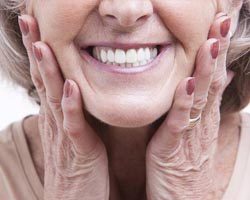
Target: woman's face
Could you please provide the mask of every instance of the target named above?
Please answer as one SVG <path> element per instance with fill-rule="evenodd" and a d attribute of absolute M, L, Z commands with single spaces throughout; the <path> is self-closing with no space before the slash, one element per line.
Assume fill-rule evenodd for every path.
<path fill-rule="evenodd" d="M 178 83 L 186 77 L 191 76 L 194 69 L 195 58 L 199 48 L 207 39 L 209 30 L 216 14 L 219 10 L 218 0 L 97 0 L 33 0 L 30 9 L 38 21 L 42 40 L 48 43 L 54 52 L 61 68 L 64 78 L 72 79 L 78 84 L 84 101 L 85 109 L 98 119 L 110 125 L 124 127 L 139 127 L 151 123 L 168 111 L 172 104 L 174 93 Z M 136 64 L 120 66 L 123 72 L 111 71 L 111 64 L 102 66 L 101 61 L 95 62 L 90 61 L 88 56 L 83 56 L 85 46 L 96 47 L 97 54 L 101 53 L 105 62 L 104 50 L 107 54 L 109 48 L 109 59 L 115 59 L 116 63 L 130 63 L 135 59 L 142 59 L 139 65 L 145 64 L 149 46 L 150 57 L 155 66 L 147 70 L 142 67 L 136 67 L 142 72 L 126 73 L 130 70 L 134 72 Z M 154 58 L 153 48 L 157 45 L 167 48 L 161 52 L 160 56 Z M 144 55 L 138 55 L 140 47 Z M 124 54 L 129 57 L 130 52 L 130 59 L 126 60 Z M 113 51 L 116 57 L 111 56 Z M 117 64 L 113 68 L 118 68 Z"/>

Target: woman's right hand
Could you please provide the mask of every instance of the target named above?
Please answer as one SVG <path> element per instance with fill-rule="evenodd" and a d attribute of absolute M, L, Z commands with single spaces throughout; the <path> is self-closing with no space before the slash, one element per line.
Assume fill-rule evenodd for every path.
<path fill-rule="evenodd" d="M 83 104 L 79 88 L 73 80 L 66 80 L 65 83 L 61 74 L 60 69 L 54 55 L 48 45 L 40 41 L 38 26 L 35 19 L 28 15 L 22 15 L 19 20 L 19 25 L 22 32 L 23 43 L 27 51 L 30 63 L 30 72 L 41 102 L 39 117 L 39 130 L 42 142 L 44 154 L 44 200 L 78 200 L 82 199 L 87 200 L 109 200 L 109 182 L 108 161 L 105 147 L 101 140 L 90 126 L 85 119 L 83 112 Z"/>

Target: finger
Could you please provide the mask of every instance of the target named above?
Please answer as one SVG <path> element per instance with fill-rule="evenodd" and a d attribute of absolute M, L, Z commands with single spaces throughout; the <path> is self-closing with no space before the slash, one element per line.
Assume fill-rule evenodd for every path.
<path fill-rule="evenodd" d="M 222 95 L 222 93 L 224 89 L 224 85 L 225 85 L 227 81 L 227 77 L 226 62 L 228 49 L 230 45 L 230 37 L 231 37 L 229 33 L 231 22 L 231 18 L 226 15 L 227 14 L 221 15 L 224 13 L 220 13 L 216 15 L 216 19 L 214 23 L 212 24 L 209 35 L 209 38 L 215 38 L 219 40 L 220 42 L 220 49 L 219 54 L 217 60 L 217 67 L 214 74 L 209 92 L 213 97 L 214 95 L 214 99 L 218 96 Z"/>
<path fill-rule="evenodd" d="M 193 94 L 195 87 L 195 80 L 192 78 L 187 78 L 180 82 L 180 83 L 176 90 L 173 105 L 167 116 L 165 120 L 156 133 L 153 137 L 150 146 L 151 151 L 159 155 L 161 154 L 165 156 L 171 154 L 176 151 L 180 145 L 181 140 L 183 132 L 186 130 L 189 123 L 190 115 L 190 111 L 193 103 L 193 99 L 194 95 Z"/>
<path fill-rule="evenodd" d="M 219 40 L 220 42 L 220 48 L 219 55 L 217 61 L 218 64 L 223 64 L 221 65 L 226 66 L 226 58 L 229 46 L 230 46 L 230 40 L 231 36 L 230 32 L 231 22 L 231 18 L 225 13 L 220 13 L 216 15 L 214 23 L 211 26 L 209 33 L 208 38 L 215 38 Z M 216 69 L 219 70 L 220 68 Z"/>
<path fill-rule="evenodd" d="M 63 91 L 63 78 L 57 62 L 55 58 L 55 57 L 50 49 L 45 43 L 41 42 L 37 42 L 33 44 L 33 50 L 38 66 L 38 68 L 42 78 L 42 80 L 46 89 L 46 99 L 49 106 L 54 117 L 58 127 L 61 127 L 63 122 L 63 116 L 62 112 L 61 103 Z"/>
<path fill-rule="evenodd" d="M 41 103 L 39 114 L 38 127 L 39 125 L 39 131 L 41 138 L 43 149 L 45 149 L 46 144 L 44 136 L 44 132 L 45 128 L 44 126 L 45 122 L 45 109 L 46 107 L 45 102 L 46 104 L 45 97 L 45 88 L 42 82 L 42 79 L 36 63 L 34 55 L 32 49 L 32 43 L 38 41 L 40 37 L 40 32 L 39 34 L 38 26 L 36 20 L 32 17 L 28 15 L 23 15 L 18 17 L 19 26 L 22 33 L 22 35 L 23 43 L 26 49 L 28 55 L 30 66 L 30 72 L 32 80 L 36 88 L 38 95 L 40 99 Z"/>
<path fill-rule="evenodd" d="M 94 150 L 99 140 L 98 136 L 96 135 L 90 126 L 86 121 L 83 112 L 83 104 L 80 91 L 79 88 L 75 82 L 71 80 L 66 80 L 64 86 L 64 94 L 62 102 L 63 113 L 64 117 L 63 125 L 65 133 L 69 137 L 73 144 L 77 152 L 83 155 L 85 155 L 89 153 Z"/>
<path fill-rule="evenodd" d="M 18 17 L 19 26 L 22 33 L 22 35 L 23 43 L 26 49 L 28 55 L 30 66 L 30 71 L 32 80 L 36 87 L 38 86 L 39 88 L 41 81 L 41 77 L 37 67 L 36 68 L 36 63 L 32 50 L 32 43 L 38 41 L 40 38 L 40 34 L 38 26 L 36 20 L 32 17 L 28 15 L 23 15 Z"/>
<path fill-rule="evenodd" d="M 211 79 L 212 81 L 213 74 L 216 68 L 216 60 L 218 56 L 219 48 L 219 41 L 216 39 L 208 39 L 202 46 L 199 51 L 197 55 L 196 62 L 196 66 L 195 71 L 193 76 L 196 78 L 196 85 L 194 93 L 194 95 L 195 93 L 193 106 L 191 110 L 191 118 L 195 118 L 200 115 L 203 109 L 207 103 L 208 92 L 210 87 Z"/>

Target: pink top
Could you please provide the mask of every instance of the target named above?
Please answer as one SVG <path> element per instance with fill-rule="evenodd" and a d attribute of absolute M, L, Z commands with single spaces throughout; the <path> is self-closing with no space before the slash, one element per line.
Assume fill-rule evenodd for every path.
<path fill-rule="evenodd" d="M 11 124 L 4 130 L 0 131 L 0 200 L 43 200 L 43 186 L 41 183 L 33 163 L 24 134 L 23 124 L 23 120 Z M 241 113 L 242 124 L 241 125 L 241 133 L 239 147 L 237 155 L 235 167 L 228 187 L 224 195 L 223 200 L 250 200 L 250 114 L 245 113 Z"/>

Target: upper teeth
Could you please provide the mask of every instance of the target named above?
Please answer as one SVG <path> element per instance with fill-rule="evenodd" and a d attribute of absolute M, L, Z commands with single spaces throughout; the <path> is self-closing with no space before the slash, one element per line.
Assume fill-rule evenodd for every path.
<path fill-rule="evenodd" d="M 157 48 L 153 48 L 149 47 L 136 49 L 129 49 L 125 51 L 121 49 L 115 49 L 104 47 L 94 47 L 93 50 L 93 56 L 101 62 L 110 64 L 123 66 L 128 67 L 145 65 L 151 61 L 155 58 L 156 58 L 158 53 Z"/>

